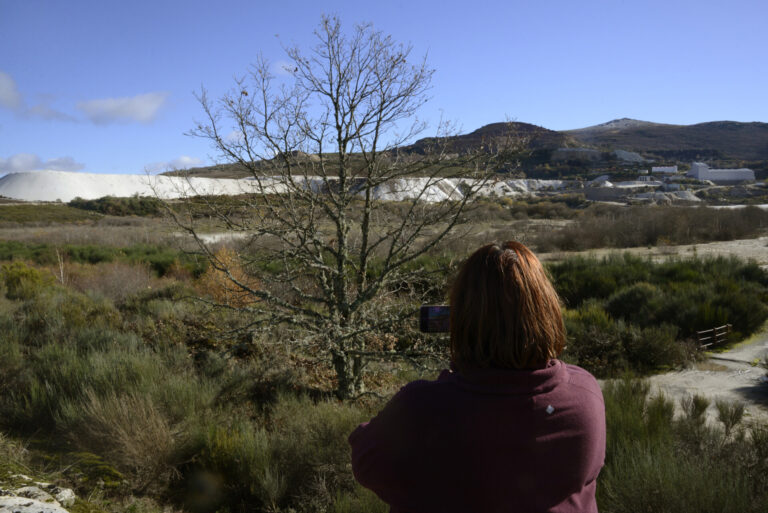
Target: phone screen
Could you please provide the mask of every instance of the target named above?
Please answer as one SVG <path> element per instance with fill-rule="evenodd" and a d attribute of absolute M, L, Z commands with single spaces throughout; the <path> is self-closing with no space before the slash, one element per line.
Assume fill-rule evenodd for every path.
<path fill-rule="evenodd" d="M 425 305 L 420 307 L 420 331 L 427 333 L 441 333 L 448 332 L 449 330 L 450 307 L 446 305 Z"/>

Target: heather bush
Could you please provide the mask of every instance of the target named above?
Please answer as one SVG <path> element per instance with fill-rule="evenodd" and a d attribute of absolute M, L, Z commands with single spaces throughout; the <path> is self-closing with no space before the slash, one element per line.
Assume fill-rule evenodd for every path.
<path fill-rule="evenodd" d="M 597 497 L 600 510 L 619 512 L 651 511 L 656 512 L 761 512 L 768 506 L 768 461 L 765 457 L 768 438 L 764 426 L 751 427 L 751 436 L 732 436 L 737 421 L 739 405 L 723 405 L 722 409 L 734 412 L 722 426 L 705 424 L 703 415 L 709 402 L 697 396 L 683 401 L 681 415 L 675 419 L 673 402 L 663 396 L 649 397 L 650 388 L 647 383 L 630 378 L 621 380 L 606 382 L 603 390 L 606 406 L 607 440 L 606 463 L 598 480 Z"/>
<path fill-rule="evenodd" d="M 620 318 L 633 323 L 640 323 L 647 322 L 647 319 L 652 318 L 654 314 L 658 309 L 664 293 L 658 287 L 646 282 L 639 282 L 637 283 L 620 289 L 606 299 L 605 304 L 605 311 L 614 318 Z"/>
<path fill-rule="evenodd" d="M 23 343 L 32 346 L 41 346 L 50 342 L 66 342 L 79 335 L 81 331 L 90 328 L 114 329 L 121 323 L 121 316 L 111 303 L 102 299 L 94 298 L 58 286 L 45 289 L 19 305 L 16 314 L 17 330 Z"/>
<path fill-rule="evenodd" d="M 2 310 L 0 313 L 0 398 L 5 397 L 12 392 L 20 381 L 20 376 L 25 372 L 26 366 L 26 362 L 20 345 L 18 342 L 19 336 L 17 324 L 13 317 L 9 312 Z"/>
<path fill-rule="evenodd" d="M 564 312 L 570 345 L 564 356 L 601 377 L 615 376 L 626 368 L 642 374 L 680 365 L 694 356 L 693 346 L 696 332 L 725 324 L 732 324 L 731 340 L 737 340 L 758 330 L 768 317 L 768 274 L 755 264 L 727 258 L 675 260 L 658 263 L 624 254 L 599 259 L 578 257 L 549 265 L 554 284 L 569 309 Z"/>
<path fill-rule="evenodd" d="M 64 402 L 58 414 L 57 430 L 64 432 L 73 445 L 81 450 L 94 452 L 101 455 L 132 478 L 133 489 L 144 491 L 153 486 L 155 492 L 162 491 L 174 473 L 173 454 L 182 432 L 177 425 L 171 423 L 165 413 L 149 394 L 134 392 L 110 392 L 99 396 L 93 389 L 87 389 L 80 400 Z"/>
<path fill-rule="evenodd" d="M 568 340 L 568 345 L 563 357 L 580 365 L 599 377 L 613 377 L 629 369 L 641 374 L 679 365 L 685 362 L 687 354 L 685 347 L 676 340 L 677 330 L 674 326 L 663 324 L 659 326 L 638 327 L 621 320 L 615 320 L 596 301 L 583 304 L 579 309 L 566 312 L 565 318 Z"/>
<path fill-rule="evenodd" d="M 122 254 L 128 262 L 137 263 L 147 263 L 159 276 L 163 276 L 175 269 L 182 268 L 197 276 L 203 273 L 207 267 L 207 260 L 203 257 L 185 253 L 179 251 L 171 248 L 153 245 L 138 244 L 122 248 Z"/>
<path fill-rule="evenodd" d="M 600 301 L 612 318 L 624 320 L 643 328 L 667 323 L 678 328 L 680 338 L 691 337 L 697 331 L 728 323 L 732 324 L 737 338 L 754 333 L 768 317 L 768 273 L 752 262 L 744 262 L 734 258 L 719 258 L 672 260 L 658 263 L 626 254 L 609 256 L 601 259 L 580 257 L 549 265 L 554 285 L 569 308 L 577 308 L 587 300 Z"/>
<path fill-rule="evenodd" d="M 736 426 L 740 423 L 743 417 L 745 409 L 745 404 L 741 402 L 730 402 L 725 400 L 719 399 L 715 403 L 718 414 L 718 420 L 723 424 L 725 432 L 725 436 L 728 437 Z"/>
<path fill-rule="evenodd" d="M 371 414 L 352 405 L 327 400 L 313 401 L 305 396 L 282 393 L 261 422 L 237 420 L 209 425 L 206 431 L 198 434 L 196 466 L 187 471 L 192 478 L 204 472 L 215 477 L 207 480 L 218 482 L 223 489 L 212 495 L 219 498 L 218 504 L 210 504 L 210 510 L 223 506 L 236 510 L 247 504 L 259 511 L 298 511 L 302 512 L 325 511 L 345 511 L 354 504 L 376 505 L 374 511 L 384 509 L 383 504 L 356 485 L 349 469 L 350 454 L 346 438 L 358 423 Z"/>

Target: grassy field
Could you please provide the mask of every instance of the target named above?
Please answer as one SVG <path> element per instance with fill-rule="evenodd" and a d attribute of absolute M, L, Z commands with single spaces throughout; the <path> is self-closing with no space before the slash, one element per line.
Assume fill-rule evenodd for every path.
<path fill-rule="evenodd" d="M 49 203 L 31 204 L 12 203 L 10 204 L 0 204 L 0 226 L 11 224 L 51 224 L 70 223 L 81 224 L 94 222 L 103 217 L 94 212 L 89 212 L 72 207 L 66 204 L 53 204 Z"/>

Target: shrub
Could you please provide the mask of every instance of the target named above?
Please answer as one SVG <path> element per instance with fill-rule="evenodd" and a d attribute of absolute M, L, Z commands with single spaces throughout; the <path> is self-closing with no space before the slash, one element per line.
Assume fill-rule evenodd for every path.
<path fill-rule="evenodd" d="M 573 258 L 549 266 L 554 285 L 569 307 L 575 308 L 587 301 L 604 301 L 604 307 L 613 318 L 624 320 L 640 328 L 646 328 L 666 324 L 677 327 L 679 338 L 693 337 L 695 332 L 729 323 L 733 325 L 734 339 L 753 333 L 768 319 L 768 274 L 753 263 L 746 263 L 733 258 L 720 258 L 677 260 L 655 263 L 626 254 L 610 256 L 602 259 L 586 258 Z"/>
<path fill-rule="evenodd" d="M 629 322 L 638 323 L 652 322 L 663 294 L 656 286 L 646 282 L 640 282 L 618 290 L 606 300 L 605 307 L 606 311 L 613 317 L 617 319 L 623 319 Z"/>
<path fill-rule="evenodd" d="M 760 426 L 753 429 L 751 440 L 744 438 L 730 438 L 724 433 L 701 422 L 708 403 L 702 397 L 685 400 L 682 408 L 687 411 L 680 420 L 673 420 L 673 404 L 661 395 L 649 399 L 649 384 L 628 377 L 619 381 L 608 381 L 603 388 L 608 436 L 606 463 L 598 479 L 597 496 L 599 509 L 618 513 L 639 511 L 666 512 L 692 511 L 699 512 L 763 512 L 768 504 L 766 488 L 768 461 L 760 456 L 761 448 L 768 437 Z"/>
<path fill-rule="evenodd" d="M 376 509 L 381 510 L 382 504 L 362 491 L 355 484 L 349 469 L 349 449 L 346 438 L 352 430 L 367 415 L 352 406 L 330 401 L 314 402 L 305 397 L 281 394 L 272 409 L 265 424 L 260 426 L 243 420 L 211 425 L 198 440 L 201 447 L 197 461 L 198 467 L 189 471 L 192 476 L 198 474 L 203 470 L 218 477 L 226 493 L 218 493 L 225 504 L 211 505 L 211 510 L 224 505 L 235 511 L 246 504 L 261 510 L 327 511 L 340 497 L 340 511 L 352 503 L 376 504 Z"/>
<path fill-rule="evenodd" d="M 20 340 L 26 345 L 41 346 L 49 342 L 66 341 L 81 331 L 90 328 L 114 329 L 121 323 L 121 316 L 110 302 L 91 298 L 85 295 L 59 287 L 53 287 L 44 290 L 21 304 L 18 310 Z"/>
<path fill-rule="evenodd" d="M 160 277 L 172 272 L 179 273 L 189 273 L 196 277 L 203 273 L 207 266 L 207 260 L 169 247 L 147 244 L 135 244 L 120 248 L 106 245 L 84 244 L 65 244 L 57 246 L 51 244 L 29 243 L 14 241 L 0 241 L 0 260 L 10 261 L 17 260 L 24 260 L 40 265 L 58 265 L 60 256 L 69 263 L 96 264 L 117 261 L 138 264 L 148 264 Z"/>
<path fill-rule="evenodd" d="M 624 247 L 653 246 L 663 242 L 667 244 L 684 244 L 735 239 L 760 236 L 768 226 L 768 212 L 752 207 L 741 209 L 711 209 L 706 207 L 652 206 L 635 206 L 621 209 L 589 208 L 571 224 L 555 231 L 541 232 L 535 239 L 533 244 L 538 251 L 577 250 L 605 247 Z"/>
<path fill-rule="evenodd" d="M 51 274 L 28 266 L 21 262 L 13 262 L 9 264 L 3 264 L 0 268 L 0 279 L 4 284 L 6 291 L 6 297 L 9 299 L 30 299 L 45 287 L 53 284 L 54 279 Z"/>
<path fill-rule="evenodd" d="M 613 319 L 596 303 L 589 303 L 575 311 L 566 311 L 565 320 L 568 344 L 564 355 L 599 377 L 614 376 L 628 368 L 628 363 L 625 359 L 619 330 L 621 329 Z"/>
<path fill-rule="evenodd" d="M 137 195 L 130 197 L 119 197 L 107 196 L 92 200 L 86 200 L 78 197 L 69 202 L 69 206 L 79 209 L 114 216 L 126 216 L 130 215 L 143 216 L 157 216 L 163 214 L 163 207 L 162 203 L 159 199 L 152 197 L 141 197 Z"/>
<path fill-rule="evenodd" d="M 733 428 L 741 422 L 745 409 L 745 404 L 741 402 L 731 402 L 719 399 L 714 403 L 718 412 L 718 420 L 723 424 L 726 437 L 730 436 Z"/>
<path fill-rule="evenodd" d="M 220 263 L 220 267 L 227 270 L 231 278 L 222 270 L 211 266 L 199 277 L 198 288 L 201 293 L 210 297 L 215 301 L 221 304 L 238 308 L 253 303 L 256 299 L 251 293 L 234 283 L 232 279 L 236 280 L 244 286 L 257 291 L 259 287 L 258 279 L 247 273 L 242 264 L 239 255 L 233 250 L 225 246 L 216 252 L 214 258 Z"/>
<path fill-rule="evenodd" d="M 117 304 L 124 302 L 128 297 L 151 288 L 153 277 L 147 264 L 132 264 L 120 262 L 113 262 L 92 266 L 85 266 L 69 270 L 69 280 L 72 287 L 81 292 L 93 292 L 107 298 Z"/>
<path fill-rule="evenodd" d="M 685 348 L 676 342 L 677 329 L 673 326 L 665 325 L 642 328 L 628 323 L 622 320 L 614 320 L 597 302 L 590 302 L 575 310 L 567 311 L 565 317 L 568 340 L 568 345 L 565 356 L 599 377 L 614 377 L 626 370 L 631 370 L 642 374 L 678 365 L 684 362 L 686 358 Z"/>
<path fill-rule="evenodd" d="M 100 396 L 91 389 L 86 389 L 80 400 L 63 402 L 58 415 L 57 428 L 66 433 L 73 444 L 81 449 L 95 452 L 105 457 L 118 468 L 131 475 L 134 488 L 144 491 L 152 485 L 157 492 L 166 486 L 174 472 L 172 457 L 181 432 L 170 423 L 163 410 L 155 403 L 150 395 L 134 392 L 123 393 L 114 391 Z"/>

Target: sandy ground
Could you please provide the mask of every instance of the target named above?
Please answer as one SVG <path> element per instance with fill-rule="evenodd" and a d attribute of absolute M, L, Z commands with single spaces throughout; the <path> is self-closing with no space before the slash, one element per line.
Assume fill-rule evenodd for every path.
<path fill-rule="evenodd" d="M 734 256 L 744 259 L 753 260 L 764 268 L 768 268 L 768 236 L 754 239 L 746 239 L 687 245 L 646 247 L 614 249 L 597 249 L 579 252 L 563 252 L 543 253 L 537 254 L 542 261 L 560 260 L 577 255 L 592 255 L 600 257 L 613 253 L 629 253 L 640 256 L 648 256 L 657 261 L 675 257 L 712 256 Z"/>
<path fill-rule="evenodd" d="M 726 352 L 711 355 L 708 361 L 697 364 L 694 368 L 657 375 L 649 378 L 652 386 L 652 394 L 661 392 L 675 400 L 679 409 L 679 402 L 684 396 L 697 394 L 704 396 L 712 400 L 707 413 L 710 422 L 716 422 L 717 412 L 714 402 L 718 399 L 744 402 L 746 406 L 744 420 L 748 422 L 768 423 L 768 384 L 765 380 L 766 370 L 755 364 L 757 360 L 762 360 L 768 352 L 768 330 L 766 330 Z"/>

